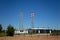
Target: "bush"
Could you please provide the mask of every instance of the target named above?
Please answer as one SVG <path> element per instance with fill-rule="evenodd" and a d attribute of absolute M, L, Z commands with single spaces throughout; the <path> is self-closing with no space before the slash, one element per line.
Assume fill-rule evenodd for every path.
<path fill-rule="evenodd" d="M 51 36 L 52 35 L 60 35 L 60 30 L 52 30 Z"/>
<path fill-rule="evenodd" d="M 7 34 L 7 36 L 13 36 L 14 34 L 14 30 L 13 26 L 9 25 L 6 32 Z"/>
<path fill-rule="evenodd" d="M 2 25 L 0 23 L 0 34 L 2 31 Z"/>

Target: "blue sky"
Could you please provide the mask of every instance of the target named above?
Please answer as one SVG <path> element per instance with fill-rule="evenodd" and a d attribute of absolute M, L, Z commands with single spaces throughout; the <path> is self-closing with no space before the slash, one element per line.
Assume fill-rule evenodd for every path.
<path fill-rule="evenodd" d="M 20 25 L 20 12 L 23 11 L 23 16 L 24 14 L 23 21 L 23 27 L 26 28 L 30 28 L 31 26 L 31 20 L 30 15 L 32 10 L 34 13 L 34 27 L 48 27 L 54 29 L 60 29 L 60 0 L 0 0 L 0 25 L 1 23 L 3 27 L 5 30 L 10 23 L 13 27 L 14 25 L 14 28 L 19 29 L 20 27 L 19 23 Z"/>

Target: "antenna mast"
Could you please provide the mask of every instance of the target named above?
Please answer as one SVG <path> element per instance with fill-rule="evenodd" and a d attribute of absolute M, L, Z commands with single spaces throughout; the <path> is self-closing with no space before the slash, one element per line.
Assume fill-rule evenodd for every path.
<path fill-rule="evenodd" d="M 21 12 L 20 15 L 20 30 L 23 30 L 23 12 Z"/>
<path fill-rule="evenodd" d="M 31 15 L 31 27 L 34 28 L 34 12 L 32 10 Z"/>

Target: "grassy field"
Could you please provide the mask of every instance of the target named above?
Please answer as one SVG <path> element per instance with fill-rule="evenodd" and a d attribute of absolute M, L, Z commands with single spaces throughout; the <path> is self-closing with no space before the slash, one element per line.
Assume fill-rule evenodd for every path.
<path fill-rule="evenodd" d="M 6 34 L 4 33 L 0 33 L 0 37 L 6 36 Z"/>
<path fill-rule="evenodd" d="M 12 37 L 8 36 L 2 37 L 0 37 L 0 40 L 60 40 L 60 36 L 56 36 L 44 35 L 16 35 Z"/>

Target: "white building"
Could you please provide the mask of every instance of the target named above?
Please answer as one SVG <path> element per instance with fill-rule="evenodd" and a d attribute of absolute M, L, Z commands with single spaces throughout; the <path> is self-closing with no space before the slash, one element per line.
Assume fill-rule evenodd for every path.
<path fill-rule="evenodd" d="M 50 35 L 51 34 L 51 30 L 53 29 L 45 28 L 30 28 L 32 29 L 28 29 L 28 34 L 31 33 L 35 34 L 39 34 L 46 35 L 46 34 Z"/>
<path fill-rule="evenodd" d="M 51 29 L 47 28 L 29 28 L 31 29 L 23 30 L 17 30 L 16 29 L 15 34 L 28 34 L 32 33 L 35 34 L 33 33 L 38 34 L 51 34 Z"/>
<path fill-rule="evenodd" d="M 17 30 L 16 29 L 15 34 L 28 34 L 28 30 L 22 30 L 24 31 Z"/>

